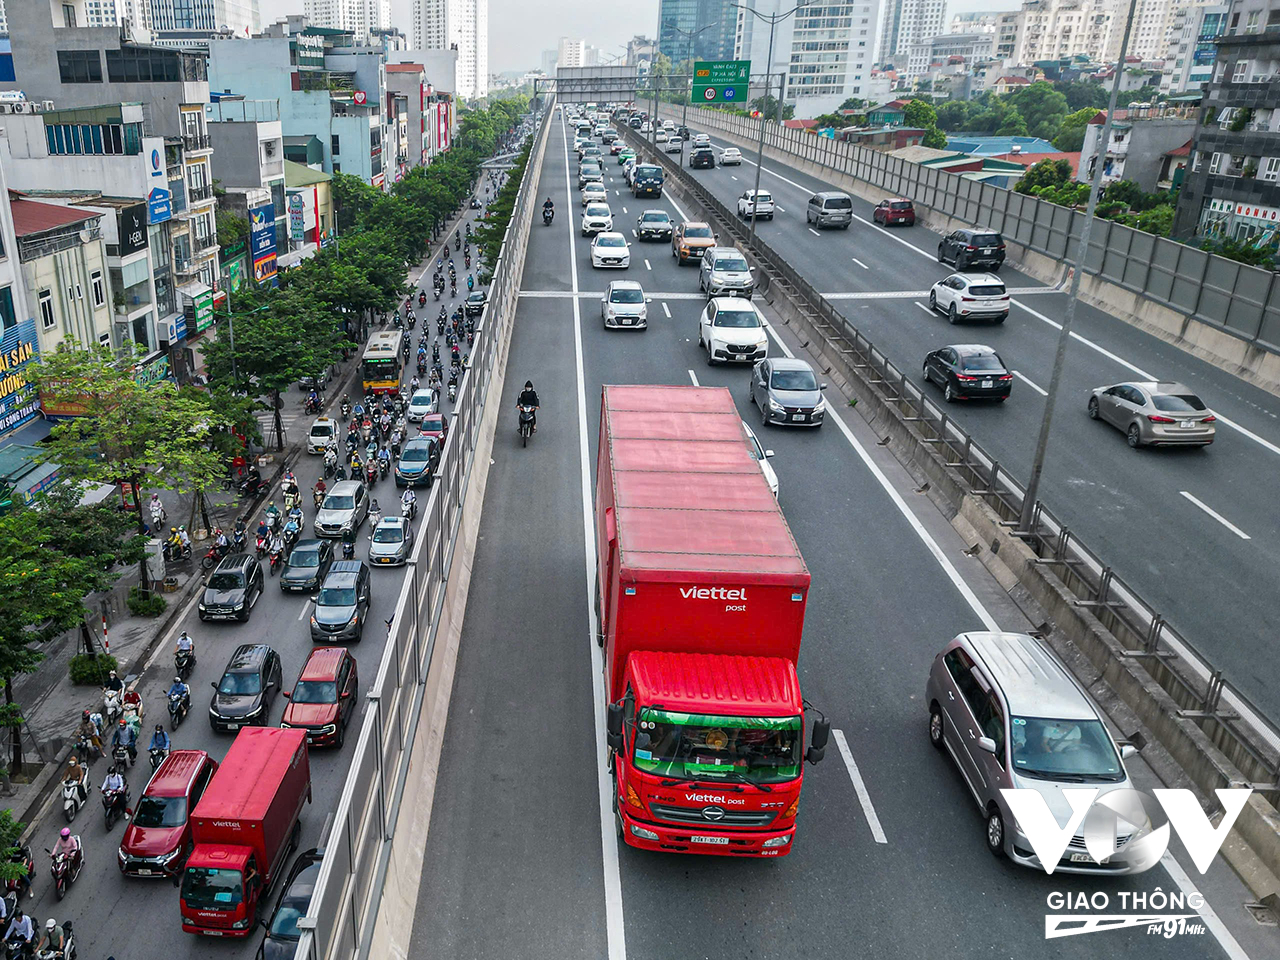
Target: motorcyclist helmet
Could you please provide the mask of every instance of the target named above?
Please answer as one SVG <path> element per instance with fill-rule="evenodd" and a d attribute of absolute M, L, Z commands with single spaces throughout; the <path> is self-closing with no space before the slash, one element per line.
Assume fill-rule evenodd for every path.
<path fill-rule="evenodd" d="M 57 925 L 56 919 L 51 917 L 46 921 L 46 930 L 50 932 L 54 931 Z M 69 830 L 64 829 L 64 836 L 69 836 Z"/>
<path fill-rule="evenodd" d="M 118 726 L 123 729 L 126 725 L 126 722 L 124 718 L 120 718 L 118 721 Z"/>
<path fill-rule="evenodd" d="M 177 532 L 177 528 L 172 526 L 170 530 L 171 534 L 176 534 Z"/>
<path fill-rule="evenodd" d="M 82 719 L 87 720 L 90 718 L 90 711 L 86 708 L 82 713 Z"/>
<path fill-rule="evenodd" d="M 156 733 L 163 733 L 163 725 L 158 723 L 155 728 Z"/>
<path fill-rule="evenodd" d="M 111 670 L 110 672 L 109 670 L 109 677 L 113 679 L 117 677 L 117 674 L 115 670 Z"/>
<path fill-rule="evenodd" d="M 174 681 L 175 684 L 179 684 L 183 683 L 181 676 L 175 676 Z M 157 725 L 158 730 L 160 725 Z"/>
<path fill-rule="evenodd" d="M 65 840 L 71 836 L 71 830 L 67 827 L 63 827 L 60 832 L 60 836 Z M 51 917 L 51 919 L 51 925 L 53 922 Z"/>

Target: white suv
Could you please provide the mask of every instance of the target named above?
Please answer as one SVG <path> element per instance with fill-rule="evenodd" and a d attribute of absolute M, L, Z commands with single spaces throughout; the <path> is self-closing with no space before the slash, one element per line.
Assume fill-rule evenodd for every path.
<path fill-rule="evenodd" d="M 581 232 L 585 237 L 601 232 L 613 231 L 613 222 L 610 207 L 604 203 L 588 203 L 581 220 Z"/>
<path fill-rule="evenodd" d="M 977 274 L 955 273 L 933 285 L 929 295 L 929 305 L 932 310 L 945 314 L 952 324 L 967 318 L 986 318 L 1002 324 L 1009 314 L 1011 300 L 1004 282 L 995 274 Z"/>
<path fill-rule="evenodd" d="M 708 366 L 719 362 L 734 362 L 753 363 L 767 356 L 767 334 L 758 312 L 749 300 L 733 297 L 717 297 L 710 300 L 700 316 L 699 325 L 699 345 L 705 348 Z"/>
<path fill-rule="evenodd" d="M 760 190 L 748 189 L 737 200 L 737 211 L 739 216 L 745 219 L 750 219 L 754 211 L 755 219 L 766 219 L 772 221 L 774 214 L 774 205 L 772 195 L 766 190 Z"/>

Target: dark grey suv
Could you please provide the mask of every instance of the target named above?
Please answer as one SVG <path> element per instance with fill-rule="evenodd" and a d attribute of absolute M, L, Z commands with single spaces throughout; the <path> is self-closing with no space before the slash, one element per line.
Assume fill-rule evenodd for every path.
<path fill-rule="evenodd" d="M 220 620 L 231 620 L 248 621 L 251 611 L 263 591 L 264 581 L 261 565 L 253 554 L 239 553 L 224 557 L 206 581 L 204 591 L 198 606 L 198 616 L 201 621 Z"/>
<path fill-rule="evenodd" d="M 209 709 L 209 723 L 215 732 L 230 732 L 249 725 L 266 726 L 275 697 L 279 692 L 282 680 L 282 671 L 279 657 L 272 647 L 264 644 L 243 644 L 236 649 L 228 663 L 220 680 L 211 684 L 214 690 Z"/>
<path fill-rule="evenodd" d="M 984 229 L 967 228 L 954 231 L 943 239 L 939 244 L 937 258 L 939 262 L 952 262 L 958 270 L 965 270 L 972 266 L 979 266 L 997 270 L 1004 262 L 1006 253 L 1004 241 L 1000 233 Z"/>
<path fill-rule="evenodd" d="M 315 608 L 310 620 L 311 639 L 316 642 L 357 642 L 361 640 L 371 602 L 370 569 L 362 560 L 342 560 L 333 564 L 315 600 Z"/>

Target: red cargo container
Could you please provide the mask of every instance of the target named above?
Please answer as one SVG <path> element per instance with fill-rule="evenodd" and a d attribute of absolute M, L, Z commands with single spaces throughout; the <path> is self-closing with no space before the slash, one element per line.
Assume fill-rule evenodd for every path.
<path fill-rule="evenodd" d="M 302 805 L 312 799 L 305 730 L 247 726 L 241 730 L 191 816 L 194 849 L 187 862 L 180 897 L 183 931 L 211 936 L 244 937 L 251 933 L 258 901 L 284 867 L 289 852 L 298 844 Z"/>
<path fill-rule="evenodd" d="M 740 417 L 727 389 L 666 386 L 606 386 L 603 392 L 596 493 L 598 567 L 597 600 L 610 704 L 610 739 L 618 830 L 628 844 L 653 849 L 740 855 L 779 856 L 789 853 L 802 780 L 803 708 L 796 671 L 810 576 L 780 509 L 750 452 Z M 828 725 L 816 723 L 810 760 L 820 760 Z"/>

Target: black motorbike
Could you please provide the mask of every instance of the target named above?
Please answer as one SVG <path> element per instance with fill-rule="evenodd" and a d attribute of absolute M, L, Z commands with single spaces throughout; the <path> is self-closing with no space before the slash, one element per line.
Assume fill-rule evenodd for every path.
<path fill-rule="evenodd" d="M 342 554 L 344 559 L 352 559 L 354 556 L 354 542 L 345 540 L 344 539 L 342 547 Z"/>
<path fill-rule="evenodd" d="M 462 242 L 461 235 L 455 235 L 455 241 L 454 246 L 456 251 L 461 249 L 461 244 Z"/>
<path fill-rule="evenodd" d="M 554 212 L 551 208 L 544 208 L 543 213 L 543 219 L 544 225 L 549 225 L 553 222 Z"/>
<path fill-rule="evenodd" d="M 532 435 L 535 415 L 535 408 L 531 405 L 523 405 L 519 405 L 518 426 L 519 434 L 522 440 L 522 446 L 527 446 L 528 439 Z"/>
<path fill-rule="evenodd" d="M 170 694 L 168 698 L 168 708 L 170 719 L 170 727 L 172 731 L 176 731 L 190 709 L 189 697 L 181 694 Z"/>
<path fill-rule="evenodd" d="M 244 551 L 246 540 L 246 528 L 243 518 L 237 518 L 233 529 L 232 540 L 233 550 L 238 553 Z"/>
<path fill-rule="evenodd" d="M 192 550 L 189 544 L 183 544 L 178 541 L 169 540 L 164 543 L 163 551 L 164 559 L 168 562 L 172 563 L 187 562 L 191 560 L 192 556 Z"/>
<path fill-rule="evenodd" d="M 252 499 L 257 497 L 261 493 L 265 492 L 268 485 L 266 481 L 258 474 L 247 474 L 239 483 L 237 489 L 240 497 L 247 499 Z"/>
<path fill-rule="evenodd" d="M 128 791 L 127 787 L 121 790 L 103 790 L 102 799 L 106 829 L 109 833 L 118 818 L 125 813 L 128 800 Z"/>
<path fill-rule="evenodd" d="M 175 669 L 178 675 L 185 681 L 188 679 L 195 665 L 195 657 L 192 651 L 182 650 L 175 651 Z"/>
<path fill-rule="evenodd" d="M 269 572 L 274 577 L 282 562 L 283 551 L 281 547 L 275 547 L 269 551 Z"/>

